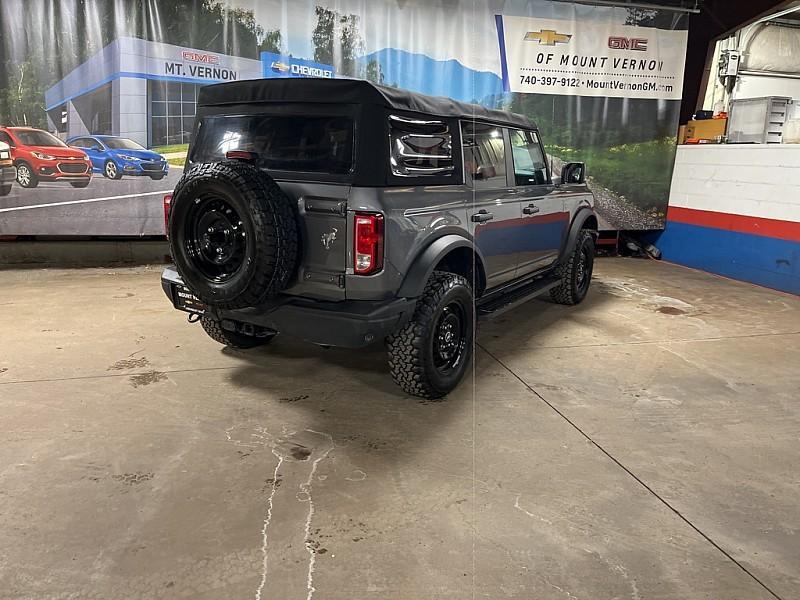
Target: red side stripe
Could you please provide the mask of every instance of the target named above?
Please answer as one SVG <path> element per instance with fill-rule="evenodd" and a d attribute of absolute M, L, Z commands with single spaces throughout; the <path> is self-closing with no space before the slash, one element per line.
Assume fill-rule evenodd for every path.
<path fill-rule="evenodd" d="M 727 230 L 741 233 L 791 241 L 800 242 L 800 222 L 796 222 L 748 216 L 670 206 L 668 210 L 667 220 L 675 222 L 704 227 Z"/>

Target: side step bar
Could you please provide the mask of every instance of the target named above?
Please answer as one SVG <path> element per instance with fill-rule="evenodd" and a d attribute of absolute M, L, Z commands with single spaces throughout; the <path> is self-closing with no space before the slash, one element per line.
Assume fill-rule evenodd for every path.
<path fill-rule="evenodd" d="M 551 277 L 543 277 L 527 283 L 495 298 L 490 297 L 485 302 L 477 304 L 477 315 L 479 320 L 489 320 L 497 317 L 536 297 L 548 292 L 559 285 L 561 281 L 559 278 Z"/>

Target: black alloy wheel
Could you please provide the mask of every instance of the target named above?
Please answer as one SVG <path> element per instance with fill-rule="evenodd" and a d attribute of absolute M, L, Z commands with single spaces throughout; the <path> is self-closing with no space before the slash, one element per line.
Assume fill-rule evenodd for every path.
<path fill-rule="evenodd" d="M 466 342 L 465 329 L 466 317 L 460 303 L 452 302 L 443 308 L 435 328 L 431 341 L 433 346 L 432 351 L 434 365 L 441 375 L 447 376 L 460 367 L 462 361 L 465 355 L 465 348 Z"/>
<path fill-rule="evenodd" d="M 591 280 L 593 261 L 589 245 L 583 245 L 581 249 L 576 267 L 576 286 L 579 297 L 583 297 L 587 292 Z"/>
<path fill-rule="evenodd" d="M 186 240 L 186 249 L 193 265 L 206 280 L 216 283 L 223 283 L 238 273 L 244 264 L 247 246 L 247 238 L 245 226 L 240 216 L 234 208 L 222 198 L 212 195 L 198 197 L 187 215 Z"/>

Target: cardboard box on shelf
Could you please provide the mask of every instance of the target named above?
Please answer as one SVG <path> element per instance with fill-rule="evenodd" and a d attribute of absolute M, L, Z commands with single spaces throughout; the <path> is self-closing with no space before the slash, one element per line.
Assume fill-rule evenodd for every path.
<path fill-rule="evenodd" d="M 716 140 L 718 137 L 726 135 L 727 119 L 721 119 L 695 120 L 691 120 L 687 123 L 685 131 L 685 139 Z"/>

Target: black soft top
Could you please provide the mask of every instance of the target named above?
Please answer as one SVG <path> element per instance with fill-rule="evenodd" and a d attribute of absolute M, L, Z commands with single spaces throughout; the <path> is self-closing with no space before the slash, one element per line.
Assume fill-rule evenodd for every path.
<path fill-rule="evenodd" d="M 378 105 L 394 110 L 415 112 L 435 116 L 449 118 L 478 119 L 523 128 L 536 128 L 535 124 L 525 116 L 515 113 L 491 109 L 479 105 L 460 102 L 446 97 L 430 96 L 402 89 L 373 84 L 365 80 L 313 78 L 275 78 L 238 81 L 200 87 L 198 99 L 198 106 L 215 106 L 258 103 L 317 103 Z"/>

